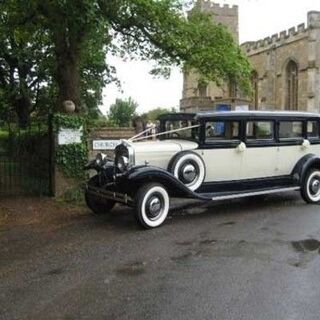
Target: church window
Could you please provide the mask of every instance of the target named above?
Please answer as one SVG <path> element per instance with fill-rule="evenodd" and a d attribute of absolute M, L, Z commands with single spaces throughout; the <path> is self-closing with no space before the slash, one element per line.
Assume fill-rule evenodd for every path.
<path fill-rule="evenodd" d="M 292 61 L 289 61 L 286 67 L 286 109 L 291 110 L 298 110 L 298 67 L 297 63 L 291 60 Z"/>
<path fill-rule="evenodd" d="M 233 98 L 237 97 L 237 86 L 235 81 L 231 80 L 229 82 L 229 97 L 232 98 Z"/>
<path fill-rule="evenodd" d="M 199 97 L 207 97 L 207 84 L 203 82 L 199 82 L 198 87 Z"/>

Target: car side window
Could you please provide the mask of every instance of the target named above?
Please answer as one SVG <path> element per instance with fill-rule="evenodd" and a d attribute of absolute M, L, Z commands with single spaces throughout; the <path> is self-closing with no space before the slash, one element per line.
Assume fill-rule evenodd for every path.
<path fill-rule="evenodd" d="M 274 138 L 274 125 L 273 121 L 248 121 L 246 127 L 246 137 L 248 141 L 263 140 L 273 140 Z"/>
<path fill-rule="evenodd" d="M 307 121 L 307 137 L 313 139 L 319 139 L 319 122 L 317 121 Z"/>
<path fill-rule="evenodd" d="M 239 139 L 240 131 L 240 122 L 236 121 L 210 121 L 205 123 L 205 142 L 208 143 L 215 143 L 231 141 L 237 140 Z"/>
<path fill-rule="evenodd" d="M 286 140 L 290 140 L 301 139 L 303 136 L 303 122 L 301 121 L 280 121 L 279 124 L 279 137 L 280 141 Z"/>

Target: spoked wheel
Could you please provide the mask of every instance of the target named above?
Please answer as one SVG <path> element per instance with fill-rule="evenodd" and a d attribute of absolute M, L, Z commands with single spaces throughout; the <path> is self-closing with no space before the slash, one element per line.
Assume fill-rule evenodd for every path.
<path fill-rule="evenodd" d="M 169 210 L 169 196 L 165 188 L 161 184 L 155 183 L 150 183 L 141 187 L 138 191 L 136 195 L 136 202 L 135 215 L 138 223 L 143 227 L 148 229 L 153 228 L 159 227 L 165 220 L 168 214 Z"/>
<path fill-rule="evenodd" d="M 319 203 L 320 201 L 320 170 L 316 169 L 312 169 L 307 173 L 302 185 L 301 192 L 302 198 L 308 203 Z"/>

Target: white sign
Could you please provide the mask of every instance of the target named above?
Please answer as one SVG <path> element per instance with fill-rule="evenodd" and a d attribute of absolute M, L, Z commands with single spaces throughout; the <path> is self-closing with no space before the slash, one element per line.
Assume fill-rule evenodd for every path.
<path fill-rule="evenodd" d="M 239 106 L 235 106 L 235 111 L 248 111 L 249 110 L 249 106 L 247 105 L 241 105 Z"/>
<path fill-rule="evenodd" d="M 64 145 L 76 143 L 81 143 L 82 133 L 82 127 L 78 129 L 62 128 L 60 128 L 60 130 L 58 134 L 58 144 L 60 145 Z"/>
<path fill-rule="evenodd" d="M 120 144 L 122 142 L 119 140 L 93 140 L 93 150 L 114 150 L 116 146 Z"/>

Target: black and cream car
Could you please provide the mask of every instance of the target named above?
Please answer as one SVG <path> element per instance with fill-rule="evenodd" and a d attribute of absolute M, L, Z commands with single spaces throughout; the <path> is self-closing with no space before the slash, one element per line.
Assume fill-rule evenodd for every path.
<path fill-rule="evenodd" d="M 89 180 L 86 190 L 86 202 L 94 213 L 106 213 L 118 202 L 134 207 L 137 220 L 144 228 L 158 227 L 166 220 L 170 207 L 170 197 L 193 198 L 205 201 L 211 201 L 299 190 L 304 200 L 309 203 L 318 203 L 320 199 L 320 114 L 296 112 L 230 111 L 232 112 L 220 112 L 166 115 L 160 119 L 161 129 L 154 140 L 139 135 L 124 141 L 116 148 L 114 161 L 108 160 L 105 155 L 99 154 L 95 160 L 89 164 L 87 168 L 96 168 L 97 174 Z"/>

